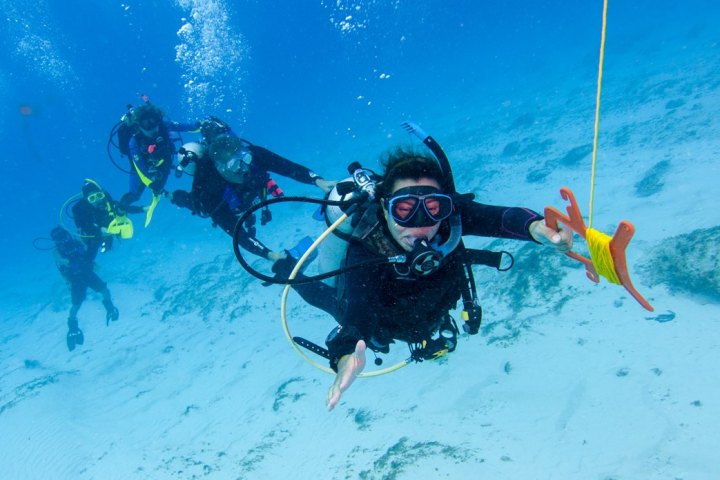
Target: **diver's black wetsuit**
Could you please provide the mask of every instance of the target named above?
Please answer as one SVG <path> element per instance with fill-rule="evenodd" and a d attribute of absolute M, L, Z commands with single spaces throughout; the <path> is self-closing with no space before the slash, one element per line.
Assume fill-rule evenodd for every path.
<path fill-rule="evenodd" d="M 200 127 L 200 122 L 186 123 L 163 120 L 158 125 L 157 133 L 152 137 L 148 137 L 141 132 L 134 133 L 130 139 L 128 146 L 131 162 L 131 171 L 129 181 L 129 191 L 121 198 L 121 203 L 126 206 L 139 200 L 146 187 L 150 187 L 154 194 L 158 195 L 162 193 L 173 166 L 176 153 L 175 142 L 179 132 L 197 131 Z"/>
<path fill-rule="evenodd" d="M 98 292 L 101 292 L 106 289 L 106 284 L 94 271 L 94 260 L 96 252 L 85 247 L 79 240 L 71 239 L 67 241 L 56 245 L 57 259 L 57 265 L 60 272 L 69 284 L 71 292 L 72 302 L 73 306 L 79 307 L 86 298 L 87 288 L 89 287 Z"/>
<path fill-rule="evenodd" d="M 430 275 L 418 278 L 398 275 L 393 265 L 384 264 L 348 271 L 338 283 L 343 285 L 341 296 L 338 302 L 336 289 L 319 282 L 293 286 L 305 301 L 332 314 L 341 326 L 337 334 L 327 342 L 332 368 L 335 369 L 339 358 L 354 351 L 357 341 L 363 338 L 370 347 L 387 345 L 395 339 L 411 343 L 427 341 L 460 298 L 465 279 L 463 272 L 464 265 L 458 248 L 445 257 L 439 269 Z M 472 235 L 533 241 L 528 231 L 530 223 L 544 218 L 530 209 L 487 205 L 468 201 L 461 208 L 462 231 L 463 235 Z M 354 238 L 347 250 L 345 265 L 353 265 L 374 259 L 381 255 L 388 256 L 405 253 L 393 239 L 376 204 L 364 214 L 368 216 L 377 215 L 375 225 L 363 239 Z M 447 225 L 442 225 L 439 235 L 447 235 Z"/>
<path fill-rule="evenodd" d="M 252 155 L 249 171 L 241 184 L 227 181 L 217 170 L 214 164 L 206 154 L 196 161 L 196 168 L 190 192 L 179 190 L 173 191 L 172 202 L 177 205 L 189 209 L 195 214 L 211 217 L 214 223 L 219 226 L 227 233 L 232 236 L 238 218 L 242 212 L 264 197 L 270 180 L 269 171 L 306 184 L 313 184 L 319 177 L 306 167 L 293 162 L 262 147 L 249 144 L 248 148 Z M 256 255 L 266 258 L 271 251 L 256 238 L 254 225 L 255 217 L 251 216 L 245 230 L 241 230 L 238 240 L 241 247 Z"/>
<path fill-rule="evenodd" d="M 214 223 L 218 225 L 230 235 L 237 219 L 224 200 L 224 191 L 230 184 L 220 175 L 206 154 L 195 160 L 195 171 L 193 177 L 191 191 L 179 190 L 173 191 L 171 200 L 173 204 L 190 210 L 195 215 L 199 215 L 203 217 L 211 217 Z"/>
<path fill-rule="evenodd" d="M 105 250 L 109 250 L 112 247 L 113 235 L 103 235 L 102 228 L 107 228 L 114 218 L 129 213 L 143 213 L 143 207 L 139 206 L 127 206 L 127 212 L 124 211 L 119 203 L 113 199 L 107 191 L 103 191 L 105 198 L 103 205 L 97 207 L 92 205 L 83 197 L 73 205 L 72 210 L 73 218 L 77 229 L 88 249 L 88 253 L 94 260 L 99 249 L 104 245 Z"/>

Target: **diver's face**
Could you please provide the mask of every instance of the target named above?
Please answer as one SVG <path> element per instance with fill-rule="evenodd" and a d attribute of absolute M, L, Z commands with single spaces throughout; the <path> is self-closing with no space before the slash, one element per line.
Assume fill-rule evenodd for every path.
<path fill-rule="evenodd" d="M 227 178 L 231 177 L 237 179 L 247 176 L 249 172 L 249 166 L 252 160 L 252 156 L 248 152 L 241 149 L 234 149 L 230 151 L 216 152 L 214 156 L 214 162 L 218 171 Z"/>
<path fill-rule="evenodd" d="M 96 191 L 90 193 L 85 197 L 88 202 L 92 206 L 97 209 L 100 209 L 104 207 L 106 197 L 103 191 Z"/>
<path fill-rule="evenodd" d="M 433 225 L 413 228 L 404 227 L 395 222 L 394 218 L 388 211 L 384 202 L 382 202 L 383 212 L 388 228 L 394 240 L 405 250 L 409 252 L 412 251 L 416 240 L 421 239 L 432 240 L 439 230 L 441 222 L 438 222 Z M 395 182 L 391 190 L 390 199 L 398 191 L 407 187 L 433 187 L 440 192 L 440 185 L 436 180 L 424 177 L 417 180 L 411 179 L 400 179 Z"/>
<path fill-rule="evenodd" d="M 156 136 L 159 130 L 159 120 L 151 116 L 142 118 L 139 122 L 139 128 L 143 134 L 147 137 L 151 137 Z"/>

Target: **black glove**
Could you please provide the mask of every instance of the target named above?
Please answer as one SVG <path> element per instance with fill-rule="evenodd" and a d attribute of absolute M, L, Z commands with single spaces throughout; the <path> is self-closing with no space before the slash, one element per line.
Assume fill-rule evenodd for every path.
<path fill-rule="evenodd" d="M 267 208 L 264 208 L 261 212 L 260 224 L 263 226 L 270 222 L 272 219 L 272 215 L 271 211 Z"/>
<path fill-rule="evenodd" d="M 284 258 L 276 261 L 271 268 L 272 272 L 275 274 L 273 278 L 275 282 L 266 281 L 261 284 L 264 286 L 268 286 L 276 283 L 281 284 L 286 282 L 295 266 L 297 264 L 297 260 L 293 258 L 287 250 L 286 251 L 287 256 Z M 303 274 L 298 273 L 295 278 L 300 278 Z"/>
<path fill-rule="evenodd" d="M 191 208 L 192 204 L 191 198 L 191 194 L 189 192 L 182 190 L 175 190 L 169 196 L 171 203 L 178 206 L 187 208 Z"/>
<path fill-rule="evenodd" d="M 297 262 L 296 258 L 295 260 L 286 250 L 287 256 L 284 258 L 276 261 L 273 265 L 271 269 L 276 275 L 276 277 L 284 280 L 288 279 Z"/>
<path fill-rule="evenodd" d="M 482 316 L 482 308 L 478 305 L 474 305 L 469 308 L 465 309 L 462 314 L 464 321 L 462 327 L 465 332 L 471 335 L 479 334 L 479 329 L 481 324 Z"/>

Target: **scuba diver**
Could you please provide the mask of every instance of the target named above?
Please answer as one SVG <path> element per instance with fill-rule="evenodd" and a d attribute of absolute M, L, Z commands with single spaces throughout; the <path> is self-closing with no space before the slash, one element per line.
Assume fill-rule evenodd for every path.
<path fill-rule="evenodd" d="M 240 214 L 252 205 L 267 198 L 268 194 L 274 197 L 283 196 L 283 191 L 270 176 L 269 171 L 285 176 L 302 183 L 314 185 L 327 193 L 336 182 L 326 180 L 309 169 L 235 135 L 228 125 L 215 117 L 201 122 L 202 143 L 186 143 L 179 151 L 180 160 L 178 169 L 193 175 L 191 191 L 176 190 L 169 194 L 172 203 L 190 210 L 195 214 L 211 218 L 213 223 L 232 236 Z M 273 252 L 256 238 L 255 215 L 248 217 L 242 235 L 237 239 L 241 246 L 255 255 L 275 261 L 286 256 L 286 252 Z M 263 226 L 272 219 L 270 210 L 263 208 L 260 221 Z"/>
<path fill-rule="evenodd" d="M 111 249 L 114 235 L 118 235 L 122 238 L 131 238 L 133 234 L 133 226 L 131 221 L 127 218 L 126 213 L 144 213 L 144 207 L 130 205 L 125 210 L 118 201 L 113 200 L 109 193 L 101 188 L 98 183 L 90 179 L 85 179 L 82 189 L 82 198 L 75 203 L 72 208 L 72 216 L 79 233 L 87 247 L 89 255 L 94 259 L 99 251 L 103 253 Z"/>
<path fill-rule="evenodd" d="M 180 132 L 197 131 L 200 127 L 199 122 L 189 123 L 174 122 L 167 120 L 161 110 L 144 98 L 146 104 L 130 109 L 123 119 L 133 133 L 129 137 L 127 148 L 131 163 L 129 190 L 121 199 L 121 203 L 125 208 L 139 199 L 147 186 L 152 190 L 154 198 L 159 198 L 164 191 L 165 184 L 172 169 L 176 151 L 173 134 Z"/>
<path fill-rule="evenodd" d="M 232 194 L 233 185 L 223 178 L 216 169 L 203 144 L 196 142 L 190 142 L 183 145 L 178 151 L 179 161 L 177 171 L 185 172 L 193 177 L 190 191 L 178 189 L 167 194 L 173 204 L 190 210 L 193 215 L 198 215 L 204 218 L 211 217 L 213 225 L 217 225 L 230 235 L 237 221 L 237 215 L 226 201 L 226 197 Z"/>
<path fill-rule="evenodd" d="M 94 254 L 79 241 L 73 238 L 69 232 L 58 225 L 50 233 L 51 238 L 55 244 L 55 254 L 57 267 L 63 277 L 67 282 L 70 288 L 72 304 L 69 313 L 68 321 L 67 346 L 70 351 L 74 350 L 76 346 L 84 344 L 84 336 L 78 325 L 77 314 L 86 297 L 88 287 L 102 294 L 103 298 L 103 304 L 106 310 L 106 324 L 119 319 L 119 311 L 112 302 L 111 295 L 106 283 L 94 272 Z"/>
<path fill-rule="evenodd" d="M 540 214 L 526 208 L 487 205 L 473 201 L 474 194 L 457 194 L 447 158 L 436 142 L 412 124 L 403 124 L 432 150 L 434 157 L 399 148 L 383 162 L 385 172 L 380 176 L 364 175 L 364 193 L 358 191 L 359 207 L 351 216 L 352 221 L 340 270 L 311 278 L 300 274 L 292 280 L 286 280 L 296 263 L 291 257 L 274 263 L 275 283 L 289 283 L 306 302 L 331 314 L 339 324 L 326 339 L 327 350 L 296 336 L 293 341 L 327 358 L 336 377 L 326 396 L 327 410 L 332 410 L 366 365 L 366 348 L 386 354 L 395 340 L 408 343 L 412 360 L 418 362 L 437 358 L 455 349 L 459 329 L 449 313 L 461 298 L 463 305 L 463 331 L 477 335 L 481 321 L 481 308 L 478 304 L 471 264 L 492 265 L 501 271 L 502 253 L 469 249 L 463 245 L 462 236 L 469 235 L 521 240 L 553 245 L 561 252 L 569 251 L 572 245 L 572 232 L 562 229 L 555 231 L 549 228 Z M 341 272 L 342 275 L 335 286 L 316 281 Z"/>

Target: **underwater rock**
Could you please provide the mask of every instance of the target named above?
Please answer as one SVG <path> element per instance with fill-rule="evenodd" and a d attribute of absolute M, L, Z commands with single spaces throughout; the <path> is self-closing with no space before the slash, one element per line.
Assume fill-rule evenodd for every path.
<path fill-rule="evenodd" d="M 564 166 L 575 166 L 579 164 L 585 157 L 591 153 L 593 148 L 592 144 L 585 144 L 576 147 L 567 152 L 565 156 L 560 160 L 560 164 Z"/>
<path fill-rule="evenodd" d="M 39 361 L 31 359 L 27 359 L 25 360 L 24 361 L 24 365 L 26 369 L 35 369 L 40 368 L 41 365 Z"/>
<path fill-rule="evenodd" d="M 539 156 L 545 154 L 555 142 L 549 139 L 542 140 L 538 140 L 531 138 L 526 138 L 522 140 L 509 142 L 503 149 L 502 156 L 505 157 L 511 157 L 515 156 L 530 157 Z"/>
<path fill-rule="evenodd" d="M 516 251 L 517 244 L 511 246 L 501 241 L 497 241 L 486 247 L 497 252 L 503 250 L 511 251 L 515 259 L 515 266 L 507 272 L 499 272 L 488 269 L 479 269 L 475 275 L 479 297 L 485 313 L 481 329 L 482 336 L 486 338 L 487 343 L 506 348 L 515 343 L 523 334 L 531 329 L 533 323 L 549 314 L 557 314 L 572 297 L 574 288 L 568 288 L 562 280 L 574 269 L 582 268 L 582 264 L 573 261 L 563 255 L 546 255 L 533 244 L 528 243 Z M 506 312 L 502 317 L 492 312 L 497 308 Z"/>
<path fill-rule="evenodd" d="M 274 412 L 278 412 L 283 405 L 287 402 L 295 403 L 307 394 L 304 393 L 296 393 L 290 392 L 292 386 L 298 386 L 293 384 L 304 381 L 302 377 L 293 377 L 282 384 L 275 392 L 275 398 L 272 409 Z"/>
<path fill-rule="evenodd" d="M 554 140 L 546 139 L 541 141 L 532 141 L 526 144 L 522 149 L 521 154 L 529 156 L 534 155 L 539 155 L 543 154 L 548 151 L 551 146 L 555 144 Z"/>
<path fill-rule="evenodd" d="M 458 463 L 474 462 L 479 463 L 484 463 L 485 459 L 477 457 L 476 453 L 472 450 L 458 446 L 441 443 L 436 441 L 412 442 L 406 437 L 402 437 L 394 444 L 388 448 L 386 452 L 373 462 L 372 469 L 359 472 L 359 478 L 365 480 L 394 480 L 402 478 L 410 478 L 404 474 L 409 467 L 416 466 L 421 461 L 432 464 L 434 458 L 439 462 L 448 460 Z"/>
<path fill-rule="evenodd" d="M 625 125 L 612 135 L 613 140 L 612 141 L 614 146 L 620 147 L 629 144 L 630 140 L 630 136 L 631 130 L 629 126 Z"/>
<path fill-rule="evenodd" d="M 574 262 L 563 255 L 548 255 L 541 251 L 537 245 L 527 242 L 519 250 L 513 251 L 515 262 L 514 267 L 506 272 L 498 272 L 486 270 L 478 273 L 478 278 L 483 279 L 487 275 L 491 284 L 486 287 L 478 282 L 479 289 L 483 296 L 493 296 L 509 306 L 514 312 L 518 312 L 525 308 L 542 306 L 551 311 L 561 307 L 564 288 L 560 285 L 570 269 L 580 267 L 579 263 Z M 499 246 L 495 242 L 490 246 L 490 250 L 507 250 Z"/>
<path fill-rule="evenodd" d="M 62 377 L 69 375 L 76 375 L 78 371 L 63 371 L 35 378 L 14 388 L 14 391 L 2 392 L 4 393 L 0 398 L 0 415 L 24 401 L 39 395 L 45 387 L 58 383 Z"/>
<path fill-rule="evenodd" d="M 668 311 L 668 313 L 664 314 L 657 315 L 652 317 L 645 317 L 646 320 L 650 320 L 655 321 L 659 323 L 663 323 L 668 322 L 674 320 L 675 316 L 675 313 L 671 311 Z"/>
<path fill-rule="evenodd" d="M 527 173 L 526 178 L 526 183 L 539 183 L 545 180 L 550 173 L 550 169 L 539 169 L 537 170 L 533 170 Z"/>
<path fill-rule="evenodd" d="M 650 170 L 646 172 L 643 178 L 635 184 L 635 194 L 639 197 L 648 197 L 660 192 L 664 186 L 664 179 L 670 167 L 670 162 L 667 160 L 662 160 L 654 165 Z"/>
<path fill-rule="evenodd" d="M 516 155 L 520 150 L 520 144 L 518 141 L 514 141 L 509 143 L 505 146 L 501 155 L 507 157 Z"/>
<path fill-rule="evenodd" d="M 243 295 L 253 280 L 252 277 L 226 274 L 233 267 L 234 255 L 219 255 L 213 261 L 201 263 L 193 267 L 185 279 L 177 279 L 176 283 L 163 286 L 155 290 L 155 298 L 162 306 L 164 310 L 162 321 L 188 314 L 198 315 L 204 322 L 213 317 L 219 317 L 232 321 L 250 313 L 252 309 L 252 300 Z"/>
<path fill-rule="evenodd" d="M 384 415 L 380 415 L 369 410 L 364 408 L 356 409 L 352 408 L 348 410 L 348 416 L 352 417 L 359 430 L 363 431 L 368 430 L 380 420 L 384 417 Z"/>
<path fill-rule="evenodd" d="M 682 106 L 686 103 L 684 99 L 675 99 L 667 102 L 665 106 L 666 109 L 670 110 L 678 108 Z"/>
<path fill-rule="evenodd" d="M 720 225 L 710 228 L 696 230 L 686 234 L 666 239 L 656 247 L 650 255 L 650 259 L 640 266 L 639 271 L 646 277 L 645 281 L 651 285 L 665 284 L 671 291 L 678 293 L 689 293 L 703 296 L 715 302 L 720 303 Z"/>
<path fill-rule="evenodd" d="M 532 126 L 535 122 L 535 116 L 531 113 L 525 113 L 514 119 L 509 128 L 510 131 L 521 128 L 526 128 Z"/>

